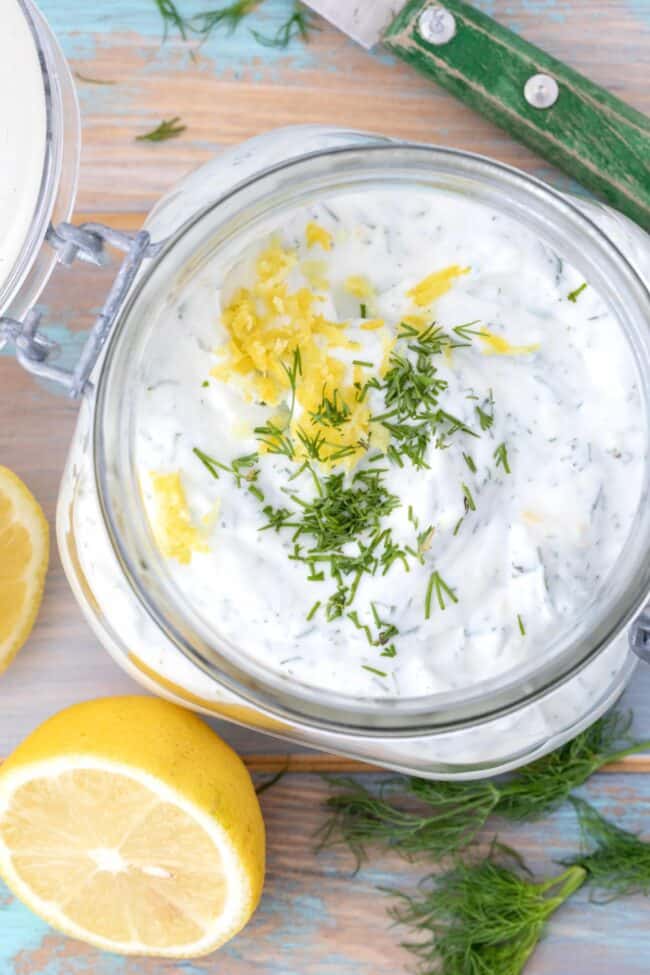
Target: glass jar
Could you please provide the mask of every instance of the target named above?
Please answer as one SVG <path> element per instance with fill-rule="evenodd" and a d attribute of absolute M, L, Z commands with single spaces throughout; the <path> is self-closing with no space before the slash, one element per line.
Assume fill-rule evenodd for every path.
<path fill-rule="evenodd" d="M 42 169 L 31 220 L 27 220 L 10 267 L 2 267 L 0 273 L 0 316 L 17 320 L 22 320 L 37 300 L 57 262 L 57 253 L 46 241 L 49 227 L 70 219 L 76 195 L 80 147 L 80 120 L 75 88 L 69 68 L 55 37 L 46 21 L 31 0 L 19 0 L 16 42 L 24 42 L 23 31 L 32 37 L 35 71 L 41 75 L 34 80 L 34 88 L 29 94 L 30 99 L 42 96 L 43 115 L 42 120 L 35 104 L 22 105 L 23 112 L 32 113 L 45 130 L 43 136 Z M 37 148 L 29 145 L 30 158 L 25 162 L 31 166 Z M 27 61 L 31 53 L 27 48 L 23 55 Z M 0 348 L 4 337 L 0 331 Z"/>
<path fill-rule="evenodd" d="M 79 420 L 61 486 L 57 525 L 61 557 L 75 595 L 98 638 L 120 665 L 146 688 L 186 706 L 305 744 L 428 777 L 478 777 L 514 768 L 554 748 L 596 719 L 620 695 L 637 664 L 630 642 L 643 652 L 649 620 L 642 612 L 650 591 L 650 507 L 642 502 L 607 595 L 542 657 L 464 691 L 409 699 L 355 699 L 298 684 L 253 662 L 195 617 L 169 579 L 149 534 L 131 456 L 134 395 L 148 349 L 156 340 L 156 313 L 180 280 L 186 283 L 217 250 L 245 238 L 262 222 L 327 191 L 398 184 L 440 187 L 485 203 L 526 224 L 545 244 L 570 261 L 613 307 L 631 345 L 641 376 L 647 376 L 650 363 L 650 297 L 639 276 L 650 274 L 650 240 L 634 224 L 598 203 L 570 200 L 522 173 L 470 154 L 434 147 L 405 145 L 366 134 L 322 127 L 299 127 L 271 132 L 221 154 L 175 187 L 153 210 L 145 226 L 156 244 L 125 301 L 119 302 L 110 336 L 82 397 Z M 648 430 L 650 389 L 642 390 Z"/>

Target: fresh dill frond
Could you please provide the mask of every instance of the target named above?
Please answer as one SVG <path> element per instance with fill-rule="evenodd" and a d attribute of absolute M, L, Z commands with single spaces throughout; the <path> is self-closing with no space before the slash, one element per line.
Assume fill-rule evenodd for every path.
<path fill-rule="evenodd" d="M 163 21 L 163 40 L 167 39 L 168 33 L 170 28 L 176 28 L 179 32 L 182 38 L 186 40 L 188 32 L 191 30 L 191 25 L 188 19 L 182 15 L 173 0 L 153 0 Z"/>
<path fill-rule="evenodd" d="M 384 678 L 388 676 L 386 672 L 373 667 L 369 665 L 362 665 L 362 669 L 363 669 L 377 676 Z"/>
<path fill-rule="evenodd" d="M 520 975 L 537 944 L 549 918 L 585 881 L 585 870 L 573 865 L 557 876 L 541 881 L 533 880 L 519 855 L 498 844 L 494 844 L 487 857 L 475 863 L 460 863 L 445 874 L 427 878 L 414 897 L 392 891 L 400 900 L 390 913 L 394 920 L 413 929 L 418 938 L 403 945 L 420 959 L 422 972 L 443 975 Z"/>
<path fill-rule="evenodd" d="M 163 120 L 155 128 L 148 132 L 135 137 L 136 141 L 142 141 L 159 142 L 168 140 L 177 137 L 183 133 L 187 128 L 184 124 L 180 124 L 180 117 L 176 116 L 168 120 Z"/>
<path fill-rule="evenodd" d="M 579 296 L 588 286 L 586 282 L 583 282 L 579 287 L 572 291 L 567 295 L 567 299 L 572 303 L 576 303 Z"/>
<path fill-rule="evenodd" d="M 507 448 L 505 443 L 501 443 L 495 450 L 493 455 L 497 466 L 502 466 L 506 474 L 511 474 L 511 470 L 508 457 Z"/>
<path fill-rule="evenodd" d="M 190 23 L 191 29 L 205 40 L 216 28 L 224 26 L 229 33 L 234 32 L 241 23 L 259 4 L 262 0 L 232 0 L 234 1 L 222 7 L 202 12 L 192 17 Z"/>
<path fill-rule="evenodd" d="M 317 612 L 321 605 L 321 601 L 316 601 L 305 618 L 307 621 L 311 621 Z"/>
<path fill-rule="evenodd" d="M 522 618 L 520 614 L 517 614 L 517 620 L 519 631 L 522 636 L 526 636 L 526 631 L 524 623 Z"/>
<path fill-rule="evenodd" d="M 571 796 L 570 799 L 577 813 L 582 834 L 583 850 L 581 854 L 562 862 L 566 865 L 583 867 L 587 874 L 587 882 L 595 888 L 591 899 L 601 902 L 607 902 L 619 896 L 640 893 L 650 896 L 650 844 L 635 834 L 619 827 L 605 818 L 592 806 L 581 798 Z"/>
<path fill-rule="evenodd" d="M 360 318 L 365 319 L 367 318 L 367 307 L 365 303 L 360 303 Z"/>
<path fill-rule="evenodd" d="M 491 389 L 489 395 L 483 406 L 476 406 L 475 411 L 478 417 L 481 430 L 485 432 L 491 428 L 494 422 L 494 402 Z"/>
<path fill-rule="evenodd" d="M 256 481 L 260 471 L 255 466 L 260 458 L 256 452 L 236 458 L 229 465 L 219 461 L 195 447 L 193 452 L 214 478 L 219 480 L 219 471 L 230 473 L 235 479 L 237 487 L 241 487 L 244 480 L 250 483 Z M 259 489 L 254 492 L 249 485 L 249 489 L 259 497 Z"/>
<path fill-rule="evenodd" d="M 294 38 L 299 37 L 306 42 L 309 38 L 310 31 L 317 29 L 315 24 L 309 12 L 300 4 L 296 3 L 292 12 L 285 22 L 281 24 L 272 36 L 265 35 L 255 30 L 250 31 L 254 38 L 263 46 L 286 49 Z"/>
<path fill-rule="evenodd" d="M 328 798 L 326 804 L 332 815 L 322 831 L 327 843 L 339 841 L 347 843 L 359 859 L 366 843 L 380 841 L 409 855 L 420 854 L 438 857 L 456 853 L 473 840 L 492 813 L 513 821 L 535 820 L 562 804 L 574 789 L 581 785 L 603 765 L 650 747 L 650 742 L 635 742 L 629 739 L 630 717 L 615 711 L 606 715 L 560 748 L 504 778 L 472 782 L 424 780 L 416 777 L 395 779 L 376 796 L 353 780 L 334 780 L 334 784 L 343 787 L 343 791 Z"/>
<path fill-rule="evenodd" d="M 454 333 L 466 342 L 471 342 L 474 336 L 481 336 L 486 334 L 479 329 L 472 328 L 478 324 L 479 320 L 475 320 L 470 322 L 456 326 L 452 329 Z"/>

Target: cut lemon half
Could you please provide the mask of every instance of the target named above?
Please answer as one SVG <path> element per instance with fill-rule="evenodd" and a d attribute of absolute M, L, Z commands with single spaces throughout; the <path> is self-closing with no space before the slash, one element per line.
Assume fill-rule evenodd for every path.
<path fill-rule="evenodd" d="M 0 672 L 5 669 L 28 638 L 40 607 L 49 555 L 49 528 L 41 507 L 23 482 L 9 469 L 0 465 Z"/>
<path fill-rule="evenodd" d="M 260 808 L 250 776 L 240 758 L 200 718 L 166 701 L 144 697 L 106 698 L 76 705 L 51 718 L 32 733 L 0 768 L 0 873 L 16 896 L 59 931 L 99 947 L 120 953 L 185 958 L 210 953 L 245 926 L 259 902 L 264 878 L 265 834 Z"/>

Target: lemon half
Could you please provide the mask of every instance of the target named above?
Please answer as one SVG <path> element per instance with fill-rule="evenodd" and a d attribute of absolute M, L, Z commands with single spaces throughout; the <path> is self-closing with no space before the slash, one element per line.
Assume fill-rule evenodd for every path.
<path fill-rule="evenodd" d="M 264 880 L 265 834 L 260 808 L 248 771 L 236 753 L 196 716 L 168 702 L 146 697 L 105 698 L 76 705 L 47 720 L 18 747 L 0 769 L 0 873 L 16 896 L 59 931 L 99 947 L 120 953 L 185 958 L 210 953 L 238 932 L 252 916 L 260 897 Z"/>
<path fill-rule="evenodd" d="M 0 465 L 0 672 L 5 669 L 28 638 L 40 607 L 49 555 L 49 528 L 41 507 L 21 480 L 7 468 Z"/>

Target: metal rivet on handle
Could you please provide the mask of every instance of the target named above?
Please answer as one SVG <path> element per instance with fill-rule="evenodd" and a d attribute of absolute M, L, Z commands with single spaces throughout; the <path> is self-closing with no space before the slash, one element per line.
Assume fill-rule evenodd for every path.
<path fill-rule="evenodd" d="M 437 5 L 428 7 L 421 13 L 418 22 L 418 32 L 425 41 L 434 45 L 441 45 L 450 41 L 456 35 L 456 21 L 452 14 L 443 7 Z"/>
<path fill-rule="evenodd" d="M 553 77 L 543 74 L 536 74 L 528 79 L 524 87 L 524 96 L 527 102 L 533 107 L 540 109 L 545 109 L 550 107 L 555 104 L 559 95 L 559 88 L 557 83 Z"/>

